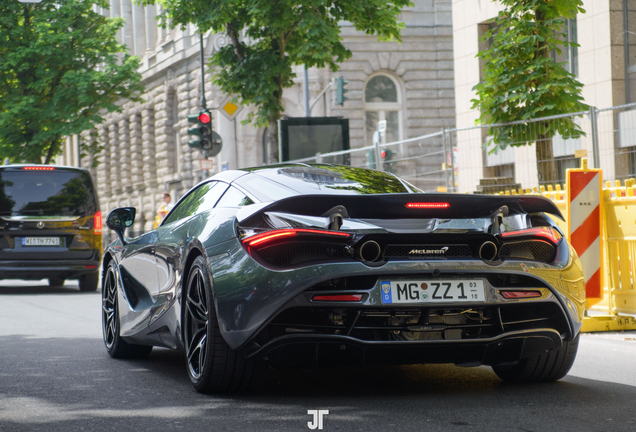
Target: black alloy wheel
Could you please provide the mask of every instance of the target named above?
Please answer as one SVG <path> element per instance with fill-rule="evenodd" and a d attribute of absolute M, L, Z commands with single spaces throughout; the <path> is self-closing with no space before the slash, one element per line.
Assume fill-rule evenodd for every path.
<path fill-rule="evenodd" d="M 196 390 L 203 393 L 218 393 L 240 391 L 249 388 L 254 374 L 255 366 L 254 362 L 246 359 L 242 351 L 230 349 L 220 333 L 213 297 L 209 272 L 206 259 L 202 256 L 198 256 L 193 262 L 185 288 L 184 295 L 183 326 L 184 331 L 185 353 L 188 376 Z"/>
<path fill-rule="evenodd" d="M 190 376 L 192 380 L 197 381 L 201 379 L 202 373 L 202 367 L 205 363 L 207 350 L 207 332 L 209 316 L 207 296 L 201 269 L 198 268 L 192 271 L 189 279 L 185 305 L 186 309 L 184 319 L 186 358 L 188 370 Z"/>
<path fill-rule="evenodd" d="M 109 355 L 114 358 L 143 358 L 148 356 L 152 352 L 153 346 L 136 345 L 130 344 L 123 340 L 120 335 L 118 299 L 117 276 L 116 263 L 112 260 L 105 271 L 103 280 L 102 293 L 102 318 L 103 338 L 106 349 Z"/>

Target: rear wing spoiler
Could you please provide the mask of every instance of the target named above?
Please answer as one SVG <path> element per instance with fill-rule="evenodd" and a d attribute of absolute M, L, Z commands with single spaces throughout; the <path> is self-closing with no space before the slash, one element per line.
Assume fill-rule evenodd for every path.
<path fill-rule="evenodd" d="M 244 207 L 237 214 L 238 221 L 249 226 L 252 220 L 260 219 L 265 212 L 276 212 L 310 216 L 327 216 L 336 211 L 344 217 L 359 219 L 402 219 L 415 218 L 456 219 L 489 218 L 507 208 L 503 215 L 547 213 L 564 220 L 560 211 L 552 201 L 540 196 L 501 196 L 436 193 L 422 193 L 418 194 L 331 195 L 301 195 L 287 198 L 277 201 Z M 439 204 L 435 206 L 407 207 L 409 203 Z"/>

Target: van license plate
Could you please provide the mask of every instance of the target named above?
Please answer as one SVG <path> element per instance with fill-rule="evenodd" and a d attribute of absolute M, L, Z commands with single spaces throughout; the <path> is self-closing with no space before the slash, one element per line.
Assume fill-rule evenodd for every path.
<path fill-rule="evenodd" d="M 60 246 L 60 237 L 24 237 L 22 242 L 23 246 Z"/>
<path fill-rule="evenodd" d="M 485 292 L 483 280 L 411 280 L 409 281 L 381 281 L 382 299 L 382 304 L 411 304 L 434 303 L 457 302 L 485 302 Z"/>

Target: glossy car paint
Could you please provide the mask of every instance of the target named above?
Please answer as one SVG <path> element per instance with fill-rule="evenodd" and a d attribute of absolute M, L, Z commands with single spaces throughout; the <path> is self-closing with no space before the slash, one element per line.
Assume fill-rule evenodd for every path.
<path fill-rule="evenodd" d="M 253 338 L 273 318 L 285 308 L 312 305 L 311 296 L 305 291 L 320 282 L 340 277 L 361 275 L 402 278 L 415 277 L 422 279 L 430 278 L 463 279 L 491 274 L 505 274 L 528 276 L 534 279 L 542 297 L 535 299 L 504 299 L 491 284 L 485 281 L 487 303 L 494 305 L 538 301 L 554 303 L 567 319 L 568 331 L 564 335 L 552 330 L 540 329 L 506 333 L 496 338 L 478 340 L 479 344 L 495 347 L 500 341 L 534 338 L 539 341 L 540 349 L 559 348 L 563 341 L 572 340 L 580 331 L 584 309 L 584 281 L 581 266 L 573 249 L 564 240 L 558 248 L 558 263 L 554 265 L 531 261 L 487 262 L 483 260 L 395 260 L 384 263 L 334 262 L 299 265 L 276 270 L 261 265 L 243 248 L 237 230 L 239 212 L 251 213 L 273 204 L 259 202 L 256 197 L 242 189 L 256 204 L 242 208 L 217 208 L 168 224 L 134 239 L 129 239 L 124 247 L 118 239 L 108 246 L 104 258 L 104 269 L 112 259 L 117 263 L 120 307 L 121 337 L 131 343 L 183 349 L 181 324 L 182 316 L 182 290 L 191 263 L 198 254 L 205 256 L 212 276 L 214 299 L 222 335 L 231 349 L 245 348 L 253 355 L 264 355 L 278 345 L 301 340 L 326 341 L 363 346 L 475 346 L 475 341 L 452 340 L 384 341 L 362 341 L 349 336 L 309 336 L 289 335 L 266 347 L 249 346 Z M 380 283 L 380 278 L 373 288 L 355 291 L 364 295 L 358 307 L 382 308 Z M 225 172 L 210 178 L 230 185 L 235 180 L 249 174 L 248 170 Z M 413 200 L 422 201 L 440 194 L 412 194 Z M 482 201 L 489 200 L 494 204 L 498 203 L 494 197 L 481 197 Z M 388 203 L 392 203 L 396 196 L 386 195 Z M 508 197 L 511 207 L 520 202 Z M 451 202 L 458 196 L 446 195 Z M 541 204 L 550 209 L 549 200 Z M 329 307 L 337 307 L 339 303 L 330 303 Z M 354 200 L 367 198 L 355 196 Z M 266 174 L 273 176 L 273 169 Z"/>

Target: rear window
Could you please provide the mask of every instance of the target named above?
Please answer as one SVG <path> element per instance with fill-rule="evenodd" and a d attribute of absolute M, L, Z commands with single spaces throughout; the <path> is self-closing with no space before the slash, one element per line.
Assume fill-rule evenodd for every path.
<path fill-rule="evenodd" d="M 315 165 L 311 166 L 292 166 L 255 170 L 249 175 L 238 178 L 235 182 L 262 201 L 272 201 L 295 195 L 317 194 L 363 195 L 372 194 L 417 193 L 422 191 L 395 176 L 379 171 L 362 169 L 346 166 L 328 166 Z"/>
<path fill-rule="evenodd" d="M 89 173 L 81 171 L 55 169 L 50 171 L 0 170 L 0 216 L 20 216 L 31 217 L 64 216 L 83 216 L 97 211 L 97 203 Z"/>

